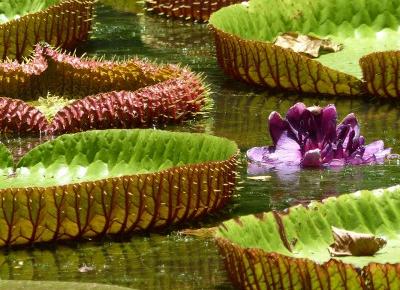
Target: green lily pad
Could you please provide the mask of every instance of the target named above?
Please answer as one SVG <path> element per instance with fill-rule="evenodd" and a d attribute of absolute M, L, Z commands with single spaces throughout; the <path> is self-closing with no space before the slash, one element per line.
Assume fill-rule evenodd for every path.
<path fill-rule="evenodd" d="M 91 23 L 95 0 L 7 0 L 5 1 L 0 1 L 0 38 L 2 41 L 0 48 L 0 59 L 16 59 L 20 61 L 29 54 L 31 49 L 39 42 L 44 41 L 52 45 L 67 49 L 74 48 L 81 41 L 87 40 L 91 27 Z"/>
<path fill-rule="evenodd" d="M 396 289 L 400 284 L 399 276 L 395 274 L 399 263 L 400 243 L 400 215 L 398 209 L 400 205 L 399 195 L 400 187 L 396 186 L 384 190 L 360 191 L 353 194 L 343 195 L 337 198 L 329 198 L 321 202 L 311 203 L 308 207 L 296 206 L 289 209 L 283 213 L 271 212 L 256 216 L 252 215 L 243 217 L 223 223 L 217 234 L 217 242 L 223 255 L 226 259 L 226 264 L 234 282 L 242 288 L 253 287 L 258 283 L 268 289 L 331 289 L 328 285 L 337 285 L 332 289 L 362 289 L 366 285 L 376 285 L 374 289 Z M 332 226 L 359 233 L 366 233 L 385 238 L 388 243 L 373 256 L 358 256 L 331 257 L 328 248 L 333 241 Z M 280 280 L 276 281 L 276 275 L 281 275 Z"/>
<path fill-rule="evenodd" d="M 19 18 L 30 13 L 35 13 L 43 10 L 47 8 L 52 5 L 58 4 L 61 0 L 9 0 L 0 2 L 0 23 L 2 23 L 15 19 Z"/>
<path fill-rule="evenodd" d="M 8 289 L 21 290 L 25 289 L 36 290 L 50 289 L 67 290 L 73 289 L 78 290 L 126 290 L 131 288 L 102 284 L 92 283 L 65 282 L 51 281 L 32 281 L 4 280 L 0 280 L 0 289 Z"/>
<path fill-rule="evenodd" d="M 364 90 L 356 87 L 363 85 L 359 79 L 368 79 L 367 71 L 361 67 L 359 63 L 362 57 L 374 52 L 397 50 L 400 33 L 398 29 L 400 17 L 400 5 L 398 1 L 369 1 L 365 0 L 349 1 L 336 1 L 320 0 L 316 1 L 268 0 L 253 0 L 240 4 L 234 5 L 221 9 L 212 15 L 210 22 L 217 35 L 217 47 L 219 60 L 227 72 L 235 76 L 254 83 L 300 91 L 311 92 L 350 94 L 360 94 Z M 314 60 L 292 51 L 288 48 L 282 48 L 272 44 L 276 37 L 285 32 L 291 32 L 331 39 L 335 42 L 343 44 L 343 50 L 333 53 L 323 54 Z M 393 89 L 389 94 L 382 92 L 382 96 L 395 96 L 399 93 Z M 390 78 L 393 83 L 398 81 L 394 79 L 395 74 L 391 71 L 385 79 Z M 379 64 L 375 64 L 376 69 L 379 70 Z M 367 58 L 368 64 L 373 61 Z M 227 60 L 232 61 L 231 67 Z"/>
<path fill-rule="evenodd" d="M 237 147 L 235 143 L 226 139 L 204 134 L 177 133 L 154 130 L 141 130 L 119 130 L 91 131 L 63 136 L 38 146 L 29 152 L 19 161 L 14 171 L 9 170 L 9 155 L 2 153 L 3 174 L 0 178 L 0 246 L 66 239 L 75 239 L 101 236 L 107 234 L 122 234 L 162 227 L 185 220 L 196 218 L 221 207 L 228 201 L 234 188 Z"/>

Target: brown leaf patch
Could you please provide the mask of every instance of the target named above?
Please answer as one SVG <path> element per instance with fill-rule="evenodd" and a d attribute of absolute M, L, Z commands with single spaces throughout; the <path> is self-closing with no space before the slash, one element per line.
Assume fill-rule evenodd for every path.
<path fill-rule="evenodd" d="M 288 32 L 282 34 L 278 36 L 274 43 L 276 45 L 284 48 L 288 48 L 296 52 L 302 53 L 307 56 L 315 58 L 319 57 L 322 54 L 340 51 L 344 45 L 335 43 L 329 39 L 321 39 L 313 36 L 300 34 L 293 32 Z"/>
<path fill-rule="evenodd" d="M 334 239 L 334 243 L 332 243 L 328 249 L 332 257 L 333 256 L 372 256 L 383 247 L 386 245 L 386 240 L 382 238 L 375 236 L 371 234 L 359 233 L 337 228 L 332 226 L 332 231 Z"/>

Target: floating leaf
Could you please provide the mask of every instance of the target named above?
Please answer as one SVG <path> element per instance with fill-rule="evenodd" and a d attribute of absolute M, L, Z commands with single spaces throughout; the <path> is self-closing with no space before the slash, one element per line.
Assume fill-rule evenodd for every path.
<path fill-rule="evenodd" d="M 329 251 L 332 256 L 372 256 L 384 246 L 386 245 L 386 240 L 375 236 L 371 234 L 357 233 L 358 232 L 348 231 L 334 227 L 332 227 L 332 231 L 334 239 L 334 243 L 330 244 Z"/>
<path fill-rule="evenodd" d="M 366 92 L 383 97 L 398 97 L 400 93 L 398 82 L 399 67 L 397 54 L 398 46 L 400 16 L 397 12 L 400 6 L 400 2 L 371 0 L 354 1 L 304 0 L 251 0 L 243 4 L 237 4 L 222 8 L 210 17 L 210 24 L 215 36 L 218 61 L 227 74 L 252 84 L 297 91 L 338 95 L 362 95 Z M 294 32 L 303 35 L 311 35 L 321 38 L 330 38 L 333 42 L 343 44 L 343 49 L 339 52 L 320 55 L 318 59 L 312 59 L 290 49 L 278 46 L 273 43 L 277 36 L 289 32 Z"/>
<path fill-rule="evenodd" d="M 370 191 L 364 191 L 328 198 L 322 202 L 313 202 L 306 207 L 301 205 L 292 207 L 282 213 L 270 212 L 255 216 L 251 215 L 229 220 L 221 225 L 216 235 L 216 241 L 231 279 L 237 288 L 242 289 L 361 289 L 371 289 L 369 285 L 374 285 L 375 289 L 397 289 L 400 284 L 399 268 L 400 260 L 400 215 L 398 214 L 400 206 L 400 185 L 388 188 Z M 334 241 L 332 227 L 358 233 L 370 234 L 376 237 L 385 237 L 387 244 L 372 256 L 331 256 L 328 248 Z M 357 246 L 351 250 L 357 254 L 361 254 Z M 380 246 L 384 241 L 378 240 Z"/>
<path fill-rule="evenodd" d="M 235 143 L 226 139 L 204 134 L 178 133 L 154 130 L 138 130 L 117 130 L 91 131 L 63 136 L 38 146 L 26 154 L 18 163 L 12 175 L 6 174 L 0 175 L 0 246 L 7 246 L 72 239 L 98 238 L 107 235 L 124 235 L 139 231 L 154 230 L 203 216 L 224 206 L 229 200 L 235 187 L 237 148 Z M 8 166 L 9 160 L 5 157 L 2 166 Z"/>
<path fill-rule="evenodd" d="M 0 34 L 0 59 L 16 59 L 21 61 L 23 57 L 30 53 L 30 51 L 38 42 L 43 41 L 53 45 L 68 49 L 76 47 L 78 43 L 87 40 L 91 28 L 91 24 L 95 0 L 7 0 L 0 2 Z"/>

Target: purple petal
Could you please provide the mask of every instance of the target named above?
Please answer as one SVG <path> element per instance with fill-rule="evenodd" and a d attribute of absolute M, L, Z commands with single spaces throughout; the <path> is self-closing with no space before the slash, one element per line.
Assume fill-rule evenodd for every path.
<path fill-rule="evenodd" d="M 365 146 L 365 149 L 363 157 L 367 159 L 368 158 L 376 154 L 384 149 L 384 142 L 381 140 L 377 140 Z"/>
<path fill-rule="evenodd" d="M 336 109 L 334 105 L 329 105 L 323 109 L 321 115 L 321 123 L 319 127 L 319 130 L 318 143 L 325 142 L 325 143 L 334 142 L 336 141 L 336 132 L 337 118 L 337 114 Z"/>
<path fill-rule="evenodd" d="M 262 162 L 264 156 L 270 154 L 270 147 L 264 146 L 262 147 L 254 147 L 250 149 L 246 152 L 246 155 L 249 161 L 252 162 Z"/>
<path fill-rule="evenodd" d="M 303 113 L 307 110 L 307 108 L 304 103 L 298 102 L 288 110 L 286 117 L 289 126 L 293 132 L 293 133 L 299 140 L 298 132 L 301 126 L 301 121 L 303 117 Z"/>
<path fill-rule="evenodd" d="M 354 165 L 360 165 L 364 163 L 364 161 L 360 155 L 355 155 L 357 156 L 351 156 L 353 157 L 349 158 L 346 160 L 347 164 Z"/>
<path fill-rule="evenodd" d="M 346 136 L 340 136 L 340 137 L 343 141 L 343 147 L 346 148 L 348 147 L 349 138 L 351 133 L 354 132 L 352 135 L 352 138 L 357 138 L 360 136 L 360 132 L 358 122 L 356 117 L 354 113 L 351 113 L 347 115 L 338 126 L 338 129 L 344 126 L 349 126 L 350 128 Z M 337 132 L 338 136 L 340 135 L 340 132 Z"/>
<path fill-rule="evenodd" d="M 329 162 L 329 166 L 334 167 L 341 167 L 345 165 L 345 163 L 344 159 L 332 159 L 330 163 Z"/>
<path fill-rule="evenodd" d="M 321 157 L 323 165 L 324 164 L 329 164 L 332 160 L 334 157 L 334 152 L 332 144 L 327 144 L 321 152 Z"/>
<path fill-rule="evenodd" d="M 275 164 L 284 163 L 290 165 L 299 165 L 301 160 L 301 156 L 300 145 L 293 139 L 288 137 L 287 132 L 284 132 L 281 137 L 278 141 L 276 146 L 276 150 L 272 153 L 268 155 L 264 155 L 262 162 L 266 163 Z"/>
<path fill-rule="evenodd" d="M 321 167 L 322 163 L 321 158 L 321 153 L 319 149 L 314 149 L 316 150 L 311 150 L 306 152 L 302 161 L 301 162 L 302 167 Z"/>
<path fill-rule="evenodd" d="M 268 120 L 269 122 L 269 131 L 274 145 L 276 145 L 279 139 L 284 131 L 287 130 L 287 124 L 285 120 L 283 120 L 280 114 L 274 111 L 270 115 Z"/>
<path fill-rule="evenodd" d="M 347 115 L 342 121 L 339 125 L 339 126 L 343 124 L 344 125 L 350 125 L 350 127 L 354 127 L 358 126 L 358 122 L 356 117 L 354 113 L 351 113 Z"/>
<path fill-rule="evenodd" d="M 381 151 L 374 154 L 377 163 L 383 163 L 385 158 L 390 155 L 391 151 L 391 148 L 387 148 L 387 149 Z"/>
<path fill-rule="evenodd" d="M 270 173 L 270 171 L 274 166 L 269 164 L 251 163 L 249 163 L 247 168 L 247 172 L 248 176 L 259 176 L 264 175 L 268 173 Z"/>
<path fill-rule="evenodd" d="M 287 113 L 286 118 L 291 124 L 295 124 L 299 122 L 301 119 L 304 111 L 308 109 L 307 108 L 305 104 L 300 102 L 298 102 L 290 108 L 289 109 Z"/>

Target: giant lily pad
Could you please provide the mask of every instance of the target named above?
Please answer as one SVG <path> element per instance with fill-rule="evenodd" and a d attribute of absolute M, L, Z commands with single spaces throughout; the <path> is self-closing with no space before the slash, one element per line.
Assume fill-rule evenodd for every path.
<path fill-rule="evenodd" d="M 94 0 L 8 0 L 0 2 L 0 58 L 4 59 L 8 58 L 21 60 L 23 56 L 29 54 L 34 45 L 41 41 L 45 41 L 53 45 L 65 48 L 74 48 L 78 43 L 87 39 L 91 28 L 91 21 L 93 16 Z"/>
<path fill-rule="evenodd" d="M 202 134 L 177 133 L 153 130 L 140 130 L 118 130 L 92 131 L 63 136 L 43 144 L 30 151 L 20 160 L 15 169 L 7 167 L 10 158 L 3 154 L 5 160 L 0 178 L 0 246 L 71 239 L 98 237 L 106 235 L 131 233 L 137 231 L 150 230 L 193 219 L 220 208 L 228 201 L 234 188 L 237 147 L 235 143 L 226 139 Z"/>
<path fill-rule="evenodd" d="M 235 3 L 242 2 L 239 0 L 221 0 L 197 1 L 189 0 L 191 1 L 183 0 L 146 0 L 147 9 L 148 11 L 169 17 L 202 22 L 208 21 L 212 13 L 218 10 L 223 7 L 228 6 Z"/>
<path fill-rule="evenodd" d="M 204 109 L 208 102 L 206 90 L 202 83 L 201 78 L 187 69 L 174 65 L 158 65 L 137 59 L 133 59 L 123 62 L 81 58 L 58 51 L 46 45 L 38 45 L 31 60 L 23 64 L 7 61 L 0 64 L 0 94 L 7 97 L 0 97 L 0 131 L 4 133 L 38 133 L 57 134 L 80 131 L 91 129 L 149 127 L 159 124 L 180 122 L 198 113 Z M 46 98 L 49 93 L 52 95 L 66 97 L 60 102 L 49 101 L 41 102 L 39 107 L 34 107 L 38 98 Z M 44 113 L 51 112 L 51 120 Z"/>
<path fill-rule="evenodd" d="M 295 206 L 282 213 L 272 212 L 256 216 L 252 215 L 243 217 L 223 223 L 218 232 L 216 240 L 232 280 L 241 289 L 397 289 L 400 284 L 399 272 L 400 230 L 399 199 L 400 186 L 370 191 L 361 191 L 336 198 L 331 197 L 321 202 L 314 202 L 307 206 Z M 329 248 L 333 241 L 332 226 L 359 233 L 376 235 L 387 240 L 387 245 L 372 256 L 361 256 L 330 257 Z"/>
<path fill-rule="evenodd" d="M 367 91 L 372 94 L 384 97 L 397 97 L 400 93 L 398 89 L 398 52 L 389 51 L 398 49 L 399 25 L 399 1 L 335 1 L 319 0 L 315 1 L 271 0 L 250 0 L 252 1 L 223 8 L 211 16 L 210 23 L 216 37 L 217 56 L 220 64 L 226 72 L 236 78 L 255 84 L 303 92 L 351 95 L 361 94 Z M 329 38 L 335 42 L 343 45 L 343 49 L 334 53 L 321 54 L 317 59 L 312 59 L 289 48 L 284 48 L 273 43 L 277 37 L 286 32 L 293 32 L 325 38 Z"/>

